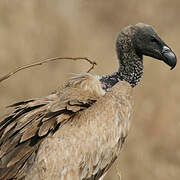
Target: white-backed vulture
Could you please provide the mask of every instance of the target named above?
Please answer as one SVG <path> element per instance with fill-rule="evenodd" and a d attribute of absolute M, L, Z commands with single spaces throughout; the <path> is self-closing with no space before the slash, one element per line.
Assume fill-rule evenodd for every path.
<path fill-rule="evenodd" d="M 6 180 L 10 179 L 43 180 L 98 180 L 106 173 L 118 156 L 122 148 L 124 142 L 128 134 L 129 127 L 132 116 L 133 108 L 132 91 L 133 87 L 137 85 L 141 78 L 143 73 L 143 55 L 150 56 L 156 59 L 162 60 L 172 68 L 176 66 L 176 57 L 172 50 L 164 43 L 151 26 L 141 23 L 128 26 L 122 29 L 117 39 L 116 46 L 117 54 L 119 62 L 119 67 L 118 71 L 110 75 L 93 75 L 88 73 L 75 76 L 66 82 L 55 92 L 46 97 L 19 102 L 11 105 L 12 111 L 5 118 L 0 121 L 0 180 Z"/>

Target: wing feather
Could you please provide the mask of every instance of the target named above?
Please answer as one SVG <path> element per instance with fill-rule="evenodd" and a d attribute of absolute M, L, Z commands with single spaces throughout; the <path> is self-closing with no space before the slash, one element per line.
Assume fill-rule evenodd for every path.
<path fill-rule="evenodd" d="M 70 80 L 57 91 L 52 94 L 48 96 L 43 98 L 19 102 L 9 106 L 13 110 L 5 118 L 0 121 L 0 179 L 4 180 L 17 177 L 17 179 L 21 178 L 26 175 L 26 171 L 32 164 L 31 160 L 35 157 L 40 144 L 47 136 L 54 133 L 64 124 L 72 118 L 79 112 L 90 107 L 97 99 L 99 95 L 100 98 L 100 93 L 94 90 L 89 91 L 86 81 L 91 82 L 90 80 L 92 79 L 91 88 L 92 89 L 94 81 L 91 76 L 88 80 L 88 76 L 84 77 L 83 75 L 77 78 Z M 84 90 L 82 84 L 86 85 Z M 79 83 L 75 83 L 76 80 Z M 98 89 L 95 86 L 94 89 Z"/>

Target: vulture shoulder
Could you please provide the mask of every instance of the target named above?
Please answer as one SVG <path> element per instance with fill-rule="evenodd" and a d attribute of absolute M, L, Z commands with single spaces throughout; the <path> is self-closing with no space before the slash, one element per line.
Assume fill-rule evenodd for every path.
<path fill-rule="evenodd" d="M 102 88 L 97 76 L 89 74 L 82 74 L 84 75 L 79 75 L 69 80 L 61 87 L 55 92 L 46 97 L 16 103 L 10 106 L 11 112 L 2 119 L 0 121 L 0 179 L 4 180 L 14 178 L 20 179 L 26 175 L 26 173 L 33 163 L 40 145 L 48 136 L 53 136 L 54 133 L 63 127 L 67 123 L 71 120 L 81 111 L 83 111 L 91 106 L 97 99 L 105 94 L 105 92 Z"/>
<path fill-rule="evenodd" d="M 50 179 L 71 180 L 99 180 L 107 171 L 118 156 L 122 148 L 122 146 L 127 135 L 132 114 L 133 106 L 132 94 L 130 85 L 126 82 L 118 82 L 111 90 L 101 97 L 87 109 L 82 111 L 77 114 L 60 129 L 51 136 L 49 136 L 42 142 L 37 155 L 36 160 L 26 178 L 26 180 L 46 180 Z"/>

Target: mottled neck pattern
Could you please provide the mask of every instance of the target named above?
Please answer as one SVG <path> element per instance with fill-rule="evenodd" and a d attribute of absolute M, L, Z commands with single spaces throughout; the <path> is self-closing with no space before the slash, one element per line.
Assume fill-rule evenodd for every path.
<path fill-rule="evenodd" d="M 119 61 L 119 67 L 118 72 L 116 72 L 110 75 L 102 76 L 102 78 L 100 80 L 102 84 L 102 88 L 106 90 L 108 90 L 118 82 L 120 81 L 124 81 L 129 82 L 129 84 L 133 87 L 137 85 L 141 78 L 143 74 L 143 61 L 142 56 L 137 54 L 135 50 L 133 45 L 132 40 L 135 30 L 133 26 L 130 28 L 125 28 L 119 35 L 116 44 L 117 54 Z"/>

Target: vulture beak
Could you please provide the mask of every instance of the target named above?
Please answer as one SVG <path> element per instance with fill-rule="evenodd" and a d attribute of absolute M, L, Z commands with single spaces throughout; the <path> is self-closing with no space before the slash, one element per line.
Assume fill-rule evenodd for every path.
<path fill-rule="evenodd" d="M 176 56 L 172 50 L 167 46 L 163 46 L 162 52 L 163 60 L 163 61 L 171 67 L 171 71 L 176 65 L 177 61 Z"/>

